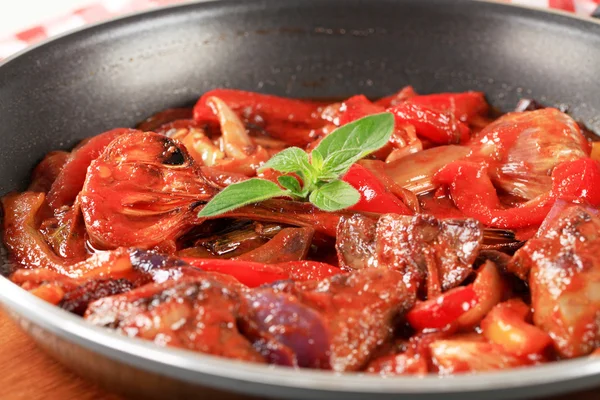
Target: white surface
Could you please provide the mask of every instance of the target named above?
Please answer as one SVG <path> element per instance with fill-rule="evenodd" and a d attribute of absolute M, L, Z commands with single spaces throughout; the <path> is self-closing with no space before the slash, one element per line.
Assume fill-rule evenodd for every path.
<path fill-rule="evenodd" d="M 34 26 L 48 19 L 58 17 L 73 10 L 98 1 L 96 0 L 0 0 L 0 38 Z"/>

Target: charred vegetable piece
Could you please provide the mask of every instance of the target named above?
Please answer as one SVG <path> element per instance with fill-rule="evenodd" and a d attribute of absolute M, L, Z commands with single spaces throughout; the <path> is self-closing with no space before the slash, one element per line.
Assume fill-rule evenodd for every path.
<path fill-rule="evenodd" d="M 247 220 L 237 220 L 221 219 L 207 222 L 199 226 L 180 239 L 179 247 L 183 249 L 176 254 L 187 257 L 208 258 L 233 258 L 252 251 L 259 248 L 284 229 L 281 225 L 255 222 Z M 214 228 L 211 228 L 210 222 L 214 223 Z M 202 233 L 204 229 L 208 229 L 207 233 Z"/>
<path fill-rule="evenodd" d="M 272 264 L 293 261 L 302 261 L 306 256 L 310 247 L 315 229 L 307 228 L 285 228 L 275 235 L 269 242 L 258 248 L 234 258 L 240 260 Z"/>
<path fill-rule="evenodd" d="M 331 237 L 336 237 L 336 230 L 341 217 L 351 215 L 348 211 L 332 212 L 325 212 L 307 203 L 301 202 L 276 199 L 271 199 L 256 205 L 250 205 L 238 208 L 223 215 L 224 217 L 245 218 L 250 218 L 259 221 L 304 227 L 313 227 L 315 231 Z"/>

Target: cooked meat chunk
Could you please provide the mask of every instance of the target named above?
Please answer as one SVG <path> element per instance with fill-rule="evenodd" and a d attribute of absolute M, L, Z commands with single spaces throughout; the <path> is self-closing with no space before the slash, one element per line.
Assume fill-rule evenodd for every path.
<path fill-rule="evenodd" d="M 105 298 L 91 303 L 84 317 L 90 322 L 101 326 L 112 327 L 121 333 L 131 337 L 139 337 L 153 341 L 158 344 L 179 347 L 226 357 L 256 362 L 265 362 L 264 358 L 255 350 L 250 342 L 237 329 L 237 319 L 246 312 L 246 305 L 235 288 L 230 288 L 207 275 L 190 278 L 184 278 L 178 281 L 169 280 L 161 284 L 149 284 L 124 294 Z"/>
<path fill-rule="evenodd" d="M 439 285 L 444 291 L 457 286 L 469 275 L 480 248 L 483 237 L 483 231 L 480 224 L 474 219 L 456 220 L 440 220 L 428 215 L 407 216 L 392 214 L 385 214 L 376 223 L 360 215 L 343 218 L 338 227 L 336 247 L 340 264 L 345 269 L 358 270 L 370 267 L 387 267 L 402 272 L 406 283 L 420 287 L 428 280 L 428 285 Z M 428 287 L 428 291 L 435 292 L 434 288 Z"/>
<path fill-rule="evenodd" d="M 70 312 L 80 315 L 84 314 L 90 302 L 109 296 L 120 294 L 128 291 L 132 289 L 133 285 L 129 280 L 123 279 L 106 279 L 102 280 L 91 280 L 66 293 L 58 305 L 62 308 Z"/>
<path fill-rule="evenodd" d="M 390 338 L 393 332 L 395 319 L 414 305 L 414 295 L 404 286 L 402 274 L 390 269 L 368 269 L 350 274 L 341 274 L 324 280 L 300 283 L 283 282 L 270 287 L 253 290 L 245 294 L 253 311 L 246 331 L 248 335 L 254 338 L 257 345 L 270 361 L 282 364 L 342 371 L 357 371 L 366 365 L 375 350 Z"/>
<path fill-rule="evenodd" d="M 524 271 L 529 271 L 529 280 L 535 324 L 550 335 L 559 354 L 563 357 L 575 357 L 591 353 L 595 349 L 600 346 L 600 257 L 600 218 L 595 210 L 587 209 L 580 206 L 567 207 L 555 220 L 544 224 L 537 237 L 531 240 L 515 254 L 513 263 Z"/>

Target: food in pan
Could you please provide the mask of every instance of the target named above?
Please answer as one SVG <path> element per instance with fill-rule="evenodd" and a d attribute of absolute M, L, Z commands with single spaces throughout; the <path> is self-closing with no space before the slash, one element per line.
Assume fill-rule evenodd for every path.
<path fill-rule="evenodd" d="M 51 151 L 34 170 L 27 191 L 5 195 L 3 237 L 13 265 L 9 279 L 30 292 L 95 324 L 157 343 L 256 363 L 391 375 L 448 374 L 494 370 L 533 365 L 593 354 L 600 345 L 600 148 L 586 129 L 564 112 L 529 101 L 520 102 L 514 112 L 501 115 L 490 107 L 481 92 L 419 95 L 410 87 L 374 102 L 359 94 L 337 103 L 298 100 L 220 88 L 204 94 L 192 109 L 171 109 L 156 114 L 134 129 L 118 128 L 84 140 L 71 151 Z"/>

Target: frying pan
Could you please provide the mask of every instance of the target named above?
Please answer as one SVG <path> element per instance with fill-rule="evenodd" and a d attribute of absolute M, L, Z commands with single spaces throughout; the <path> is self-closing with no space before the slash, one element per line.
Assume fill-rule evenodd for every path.
<path fill-rule="evenodd" d="M 200 94 L 215 87 L 230 87 L 296 97 L 343 97 L 360 92 L 372 97 L 386 95 L 409 83 L 420 92 L 482 90 L 493 105 L 506 112 L 522 97 L 533 97 L 546 104 L 567 106 L 573 116 L 600 132 L 600 93 L 596 85 L 600 54 L 600 24 L 568 15 L 488 2 L 461 0 L 255 0 L 194 3 L 121 18 L 54 39 L 4 62 L 0 67 L 0 193 L 23 189 L 33 166 L 51 149 L 68 148 L 83 138 L 117 126 L 131 126 L 160 109 L 191 104 Z M 43 348 L 80 373 L 127 394 L 155 398 L 232 398 L 244 395 L 305 399 L 409 399 L 517 398 L 564 392 L 600 384 L 600 359 L 585 358 L 535 367 L 469 376 L 382 379 L 375 376 L 308 371 L 243 363 L 180 350 L 159 348 L 151 343 L 127 338 L 87 324 L 82 320 L 33 297 L 4 278 L 0 278 L 0 300 L 11 314 Z"/>

